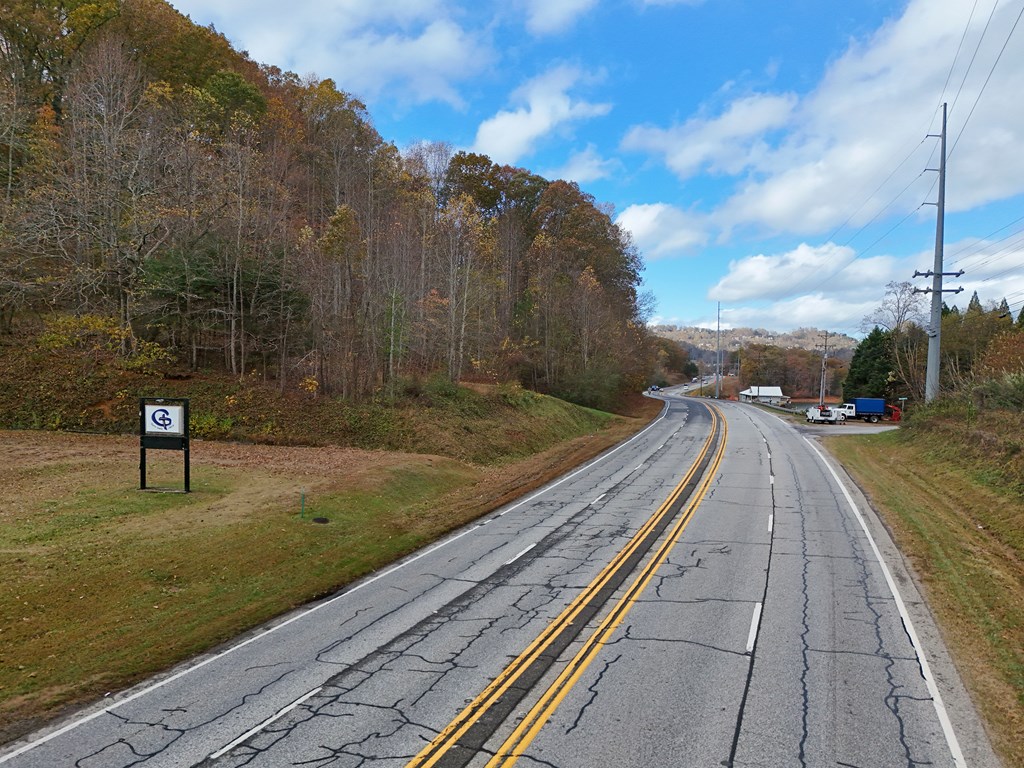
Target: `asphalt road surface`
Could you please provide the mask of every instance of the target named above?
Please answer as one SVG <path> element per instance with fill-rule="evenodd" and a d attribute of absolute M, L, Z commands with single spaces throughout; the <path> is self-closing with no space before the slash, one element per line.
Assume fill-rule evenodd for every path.
<path fill-rule="evenodd" d="M 665 410 L 643 433 L 545 488 L 337 595 L 248 635 L 224 650 L 196 660 L 1 750 L 0 763 L 10 768 L 228 767 L 347 766 L 554 766 L 558 768 L 750 766 L 777 767 L 998 766 L 929 618 L 893 547 L 859 495 L 807 437 L 806 432 L 752 406 L 684 399 L 663 391 Z"/>

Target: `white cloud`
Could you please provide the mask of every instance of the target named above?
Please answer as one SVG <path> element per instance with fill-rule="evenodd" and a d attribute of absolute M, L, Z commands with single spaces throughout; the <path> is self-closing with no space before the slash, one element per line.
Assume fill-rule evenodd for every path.
<path fill-rule="evenodd" d="M 466 30 L 454 21 L 442 0 L 348 0 L 343 3 L 321 3 L 308 0 L 280 3 L 267 0 L 223 0 L 214 5 L 193 0 L 177 0 L 173 3 L 179 11 L 215 24 L 237 47 L 247 50 L 255 60 L 295 71 L 301 75 L 316 74 L 333 78 L 339 88 L 368 101 L 386 92 L 395 101 L 410 103 L 441 101 L 460 108 L 463 104 L 455 86 L 484 72 L 496 59 L 485 33 Z"/>
<path fill-rule="evenodd" d="M 860 335 L 862 320 L 877 309 L 883 299 L 884 286 L 891 282 L 911 282 L 924 288 L 931 282 L 911 279 L 913 271 L 930 269 L 933 256 L 929 248 L 905 257 L 883 256 L 853 259 L 854 252 L 850 248 L 829 243 L 817 246 L 802 244 L 791 251 L 776 255 L 759 254 L 730 262 L 727 275 L 708 291 L 708 300 L 722 302 L 723 321 L 735 326 L 761 327 L 780 330 L 809 326 Z M 1015 317 L 1024 305 L 1024 248 L 1012 235 L 1010 243 L 970 240 L 946 245 L 948 271 L 965 270 L 963 277 L 948 277 L 943 288 L 963 287 L 963 293 L 943 295 L 945 303 L 965 309 L 972 294 L 976 290 L 984 306 L 995 306 L 1005 297 Z"/>
<path fill-rule="evenodd" d="M 910 265 L 918 256 L 902 260 L 887 255 L 856 259 L 853 249 L 831 243 L 815 246 L 803 243 L 791 251 L 776 255 L 759 254 L 730 262 L 727 274 L 708 291 L 708 299 L 729 302 L 784 299 L 816 292 L 837 296 L 863 296 L 865 289 L 872 291 L 893 280 L 906 280 L 912 272 Z"/>
<path fill-rule="evenodd" d="M 786 331 L 802 327 L 826 329 L 851 335 L 858 335 L 863 317 L 873 311 L 878 305 L 880 297 L 864 300 L 839 300 L 826 292 L 817 292 L 763 306 L 739 306 L 729 308 L 729 322 L 735 327 L 766 328 L 779 331 Z"/>
<path fill-rule="evenodd" d="M 541 174 L 544 178 L 569 180 L 582 184 L 610 177 L 623 166 L 617 159 L 608 159 L 602 158 L 593 144 L 588 144 L 584 150 L 572 153 L 567 163 L 559 169 L 548 171 Z"/>
<path fill-rule="evenodd" d="M 630 129 L 622 143 L 623 149 L 646 152 L 662 156 L 667 166 L 679 177 L 684 180 L 704 170 L 732 175 L 740 173 L 750 166 L 760 164 L 760 159 L 768 150 L 763 137 L 765 133 L 787 125 L 797 101 L 793 94 L 778 95 L 753 95 L 734 101 L 723 114 L 715 118 L 694 117 L 682 125 L 664 129 L 647 126 L 638 126 Z"/>
<path fill-rule="evenodd" d="M 319 54 L 319 69 L 335 72 L 339 87 L 365 98 L 374 98 L 386 89 L 400 86 L 404 100 L 419 103 L 437 100 L 459 107 L 463 104 L 452 84 L 473 75 L 490 62 L 490 54 L 474 39 L 452 22 L 441 20 L 430 23 L 413 35 L 394 33 L 385 35 L 369 32 L 338 42 L 333 49 Z"/>
<path fill-rule="evenodd" d="M 545 35 L 561 32 L 569 28 L 577 19 L 596 5 L 599 0 L 526 0 L 527 16 L 526 26 L 529 31 L 536 35 Z"/>
<path fill-rule="evenodd" d="M 495 162 L 513 164 L 533 152 L 535 144 L 558 129 L 571 123 L 605 115 L 611 110 L 611 104 L 599 104 L 571 98 L 569 91 L 584 79 L 584 73 L 574 67 L 558 66 L 527 82 L 512 94 L 512 101 L 524 104 L 514 111 L 502 111 L 482 123 L 478 128 L 473 150 L 487 155 Z"/>
<path fill-rule="evenodd" d="M 630 232 L 644 257 L 649 260 L 690 253 L 707 242 L 707 234 L 699 218 L 678 208 L 663 203 L 630 205 L 616 218 L 616 224 Z"/>
<path fill-rule="evenodd" d="M 935 140 L 924 137 L 939 130 L 938 102 L 950 100 L 947 211 L 964 211 L 1024 192 L 1024 100 L 1019 99 L 1019 84 L 1024 78 L 1022 38 L 1017 34 L 997 64 L 995 60 L 1020 9 L 1000 5 L 983 40 L 987 12 L 974 14 L 945 95 L 943 89 L 952 56 L 966 27 L 972 6 L 959 0 L 911 0 L 902 16 L 885 23 L 869 38 L 853 41 L 846 51 L 830 63 L 816 89 L 798 98 L 791 93 L 746 95 L 727 105 L 718 116 L 699 115 L 671 128 L 635 127 L 626 136 L 622 147 L 652 154 L 684 180 L 704 170 L 735 177 L 735 186 L 718 205 L 713 219 L 726 234 L 740 227 L 771 233 L 818 234 L 847 223 L 856 228 L 882 212 L 884 217 L 902 216 L 935 197 L 928 194 L 935 177 L 922 171 L 935 167 Z M 979 42 L 978 54 L 965 81 L 964 73 Z M 715 98 L 728 94 L 734 84 L 725 84 Z M 937 62 L 935 51 L 949 52 Z"/>

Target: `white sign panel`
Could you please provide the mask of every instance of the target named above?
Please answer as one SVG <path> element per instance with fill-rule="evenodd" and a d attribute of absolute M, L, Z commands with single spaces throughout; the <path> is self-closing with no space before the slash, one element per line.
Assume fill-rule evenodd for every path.
<path fill-rule="evenodd" d="M 160 435 L 181 436 L 185 435 L 184 412 L 184 406 L 179 404 L 145 404 L 144 411 L 145 434 L 150 435 Z"/>

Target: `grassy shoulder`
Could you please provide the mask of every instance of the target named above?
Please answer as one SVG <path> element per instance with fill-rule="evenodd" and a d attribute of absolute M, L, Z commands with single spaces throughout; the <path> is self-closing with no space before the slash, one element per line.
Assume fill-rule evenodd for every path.
<path fill-rule="evenodd" d="M 973 426 L 939 418 L 893 433 L 826 438 L 826 444 L 864 490 L 889 527 L 899 548 L 912 564 L 971 695 L 989 727 L 994 746 L 1008 765 L 1024 765 L 1024 630 L 1024 501 L 1017 486 L 1013 459 L 999 456 L 1004 449 L 1017 453 L 1010 444 L 1019 439 L 1017 426 L 1006 422 L 1019 419 L 1019 414 L 1007 414 Z M 980 443 L 978 429 L 988 435 Z"/>

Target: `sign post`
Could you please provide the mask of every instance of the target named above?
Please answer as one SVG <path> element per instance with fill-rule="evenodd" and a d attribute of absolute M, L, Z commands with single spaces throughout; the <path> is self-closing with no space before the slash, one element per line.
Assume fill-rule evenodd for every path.
<path fill-rule="evenodd" d="M 146 449 L 174 450 L 182 451 L 184 459 L 184 493 L 190 493 L 189 440 L 189 400 L 169 398 L 140 398 L 140 490 L 147 490 L 146 477 Z M 172 489 L 151 489 L 155 490 L 174 490 Z"/>

